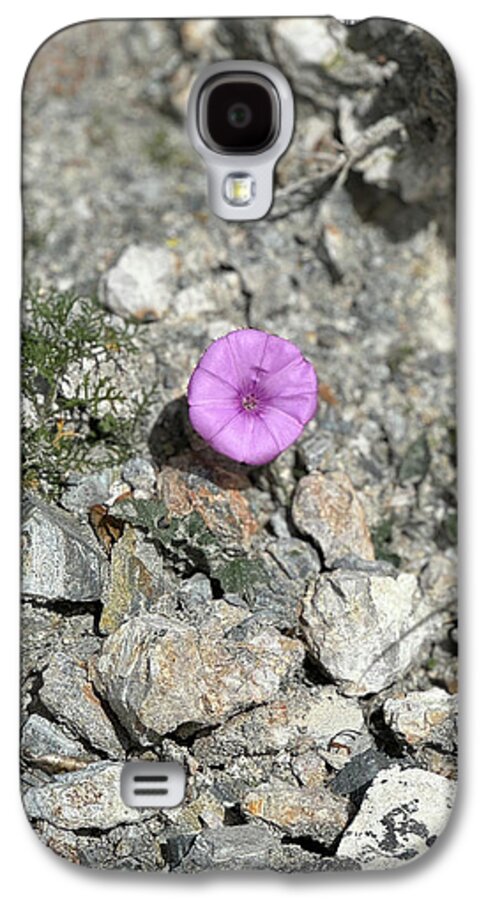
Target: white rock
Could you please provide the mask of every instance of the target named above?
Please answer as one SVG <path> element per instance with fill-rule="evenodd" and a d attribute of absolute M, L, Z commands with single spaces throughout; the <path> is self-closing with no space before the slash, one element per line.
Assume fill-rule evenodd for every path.
<path fill-rule="evenodd" d="M 337 852 L 337 857 L 353 858 L 365 869 L 385 869 L 394 868 L 423 854 L 435 841 L 446 825 L 454 802 L 455 784 L 444 777 L 416 768 L 402 769 L 398 766 L 394 766 L 379 773 L 366 793 L 357 815 L 342 837 Z"/>
<path fill-rule="evenodd" d="M 114 266 L 103 275 L 100 281 L 99 290 L 101 302 L 111 310 L 122 316 L 133 316 L 139 319 L 161 318 L 167 311 L 174 291 L 176 274 L 176 259 L 171 250 L 163 246 L 157 247 L 145 245 L 132 245 L 125 249 Z"/>
<path fill-rule="evenodd" d="M 370 575 L 362 571 L 337 570 L 333 573 L 322 575 L 304 598 L 301 617 L 303 629 L 312 655 L 336 682 L 344 693 L 358 695 L 377 692 L 394 682 L 418 656 L 425 641 L 435 634 L 436 616 L 418 588 L 415 575 L 403 573 L 395 577 L 391 575 Z"/>
<path fill-rule="evenodd" d="M 300 19 L 286 18 L 277 20 L 274 26 L 275 36 L 279 39 L 294 58 L 297 63 L 306 65 L 328 66 L 336 59 L 340 49 L 346 38 L 346 29 L 335 20 L 304 18 Z"/>

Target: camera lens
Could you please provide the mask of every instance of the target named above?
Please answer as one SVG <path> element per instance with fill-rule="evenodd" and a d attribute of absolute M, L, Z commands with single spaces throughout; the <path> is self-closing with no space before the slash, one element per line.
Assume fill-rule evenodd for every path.
<path fill-rule="evenodd" d="M 235 103 L 228 109 L 228 121 L 231 126 L 238 128 L 242 128 L 248 125 L 252 117 L 251 109 L 247 104 L 241 103 Z"/>
<path fill-rule="evenodd" d="M 255 153 L 267 148 L 274 140 L 278 131 L 279 111 L 278 96 L 272 84 L 265 77 L 251 73 L 233 73 L 219 76 L 208 82 L 202 90 L 199 101 L 199 126 L 203 139 L 214 151 L 222 153 Z"/>

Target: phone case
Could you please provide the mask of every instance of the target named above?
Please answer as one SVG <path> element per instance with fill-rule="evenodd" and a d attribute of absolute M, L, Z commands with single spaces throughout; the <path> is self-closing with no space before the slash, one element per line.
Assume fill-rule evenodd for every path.
<path fill-rule="evenodd" d="M 23 96 L 24 293 L 22 304 L 23 538 L 21 782 L 24 809 L 41 841 L 62 857 L 87 867 L 191 872 L 270 868 L 282 872 L 395 868 L 422 855 L 443 831 L 452 808 L 456 779 L 456 553 L 454 247 L 455 75 L 443 46 L 419 28 L 386 18 L 346 24 L 329 17 L 267 19 L 90 21 L 50 36 L 29 65 Z M 267 217 L 255 222 L 225 222 L 208 211 L 205 170 L 187 138 L 185 112 L 190 86 L 205 65 L 229 59 L 263 61 L 280 69 L 292 86 L 297 110 L 293 141 L 276 168 L 274 203 Z M 238 365 L 264 369 L 275 338 L 290 340 L 317 375 L 319 405 L 295 441 L 268 462 L 261 431 L 243 437 L 230 426 L 237 462 L 199 433 L 188 405 L 188 384 L 208 347 L 239 348 Z M 120 774 L 126 760 L 180 762 L 188 776 L 184 802 L 172 809 L 130 808 L 120 797 Z M 281 361 L 272 374 L 282 422 L 296 419 L 311 393 Z M 217 415 L 232 377 L 224 355 L 204 415 Z"/>

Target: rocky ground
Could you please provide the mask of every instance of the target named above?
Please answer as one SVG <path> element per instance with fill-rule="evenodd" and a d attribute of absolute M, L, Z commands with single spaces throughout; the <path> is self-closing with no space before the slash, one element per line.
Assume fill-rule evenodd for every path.
<path fill-rule="evenodd" d="M 447 56 L 429 36 L 396 22 L 373 20 L 348 29 L 336 20 L 113 22 L 81 24 L 50 39 L 31 64 L 24 99 L 24 200 L 25 224 L 24 444 L 25 470 L 21 756 L 24 806 L 41 840 L 62 856 L 86 866 L 192 872 L 208 869 L 273 868 L 281 871 L 394 867 L 425 852 L 444 828 L 453 801 L 456 772 L 456 523 L 453 276 L 454 78 Z M 203 63 L 230 57 L 263 59 L 280 66 L 294 85 L 298 121 L 292 147 L 278 166 L 274 207 L 267 221 L 235 225 L 218 221 L 207 212 L 204 173 L 185 136 L 183 117 L 190 82 Z M 260 470 L 239 466 L 207 449 L 188 424 L 185 390 L 194 365 L 210 340 L 241 326 L 260 328 L 294 340 L 320 376 L 320 409 L 297 445 Z M 120 769 L 127 758 L 180 760 L 188 773 L 187 799 L 181 807 L 164 812 L 127 808 L 118 795 Z"/>

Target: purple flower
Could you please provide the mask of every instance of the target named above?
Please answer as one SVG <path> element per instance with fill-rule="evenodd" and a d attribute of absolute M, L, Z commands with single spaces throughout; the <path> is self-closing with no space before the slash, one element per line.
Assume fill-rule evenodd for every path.
<path fill-rule="evenodd" d="M 243 329 L 232 332 L 217 340 L 205 351 L 191 377 L 188 389 L 189 415 L 192 426 L 215 450 L 237 461 L 255 465 L 267 463 L 292 444 L 301 434 L 305 425 L 315 414 L 317 406 L 317 377 L 314 369 L 294 344 L 287 340 L 255 329 Z"/>

